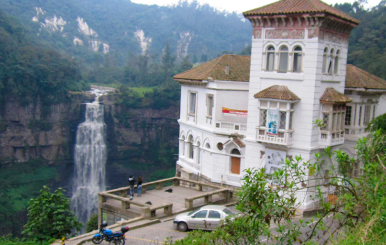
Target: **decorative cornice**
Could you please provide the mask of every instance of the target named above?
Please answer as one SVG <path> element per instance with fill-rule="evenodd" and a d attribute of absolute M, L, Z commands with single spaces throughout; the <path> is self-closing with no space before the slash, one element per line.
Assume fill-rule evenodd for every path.
<path fill-rule="evenodd" d="M 181 79 L 174 79 L 177 81 L 182 85 L 194 86 L 201 87 L 205 87 L 208 83 L 208 81 L 191 80 Z"/>

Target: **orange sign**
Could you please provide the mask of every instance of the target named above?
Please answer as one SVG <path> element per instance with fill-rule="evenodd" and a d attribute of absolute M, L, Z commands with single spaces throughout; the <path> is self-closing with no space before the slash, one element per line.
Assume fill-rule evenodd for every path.
<path fill-rule="evenodd" d="M 222 107 L 222 114 L 225 116 L 232 116 L 247 117 L 248 111 L 246 110 L 240 110 L 232 109 L 224 107 Z"/>

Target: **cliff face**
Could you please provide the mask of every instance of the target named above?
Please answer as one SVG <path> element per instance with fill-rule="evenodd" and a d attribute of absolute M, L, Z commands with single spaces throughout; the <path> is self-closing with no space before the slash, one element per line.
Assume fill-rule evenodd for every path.
<path fill-rule="evenodd" d="M 179 126 L 177 120 L 179 116 L 179 107 L 178 105 L 159 110 L 148 107 L 144 108 L 131 109 L 114 103 L 118 94 L 109 94 L 100 98 L 100 102 L 104 104 L 105 112 L 105 121 L 107 128 L 108 159 L 106 172 L 107 184 L 107 188 L 115 188 L 127 185 L 127 179 L 130 174 L 137 176 L 142 175 L 145 181 L 165 177 L 168 175 L 174 175 L 175 171 L 176 154 L 178 154 L 178 132 Z"/>
<path fill-rule="evenodd" d="M 71 94 L 69 100 L 66 102 L 49 106 L 43 106 L 40 101 L 24 106 L 20 105 L 17 100 L 9 100 L 4 103 L 0 113 L 0 164 L 4 164 L 12 162 L 27 162 L 32 159 L 40 158 L 52 163 L 59 158 L 72 158 L 72 150 L 75 138 L 76 128 L 79 123 L 84 120 L 82 110 L 82 103 L 88 102 L 93 100 L 93 95 L 85 93 Z"/>

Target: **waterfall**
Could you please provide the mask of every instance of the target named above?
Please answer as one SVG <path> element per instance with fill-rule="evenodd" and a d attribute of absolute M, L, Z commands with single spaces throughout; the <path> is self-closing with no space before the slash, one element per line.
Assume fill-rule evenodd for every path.
<path fill-rule="evenodd" d="M 99 96 L 103 94 L 100 90 L 94 90 L 92 91 L 96 96 L 94 103 L 87 103 L 86 106 L 85 121 L 78 125 L 76 136 L 75 157 L 75 166 L 72 197 L 71 202 L 72 209 L 80 222 L 86 223 L 92 214 L 97 212 L 98 198 L 98 192 L 105 191 L 105 176 L 106 152 L 105 135 L 104 112 L 104 107 L 98 101 Z"/>

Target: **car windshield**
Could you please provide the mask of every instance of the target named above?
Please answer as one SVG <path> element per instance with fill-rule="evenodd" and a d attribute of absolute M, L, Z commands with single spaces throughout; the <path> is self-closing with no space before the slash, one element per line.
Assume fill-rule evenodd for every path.
<path fill-rule="evenodd" d="M 234 215 L 237 213 L 235 213 L 229 209 L 227 208 L 226 208 L 222 211 L 228 215 Z"/>
<path fill-rule="evenodd" d="M 198 211 L 200 209 L 196 209 L 188 213 L 188 217 L 189 216 Z"/>

